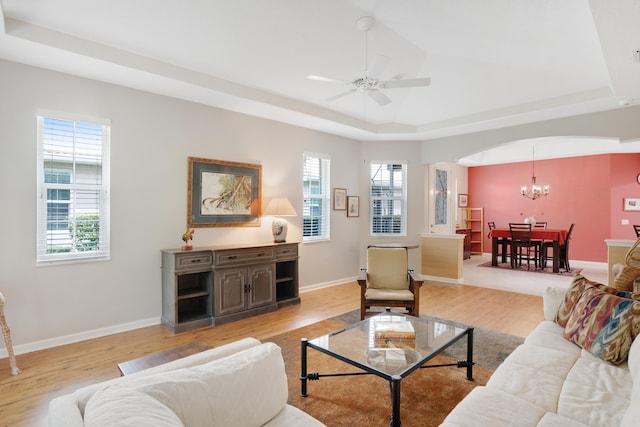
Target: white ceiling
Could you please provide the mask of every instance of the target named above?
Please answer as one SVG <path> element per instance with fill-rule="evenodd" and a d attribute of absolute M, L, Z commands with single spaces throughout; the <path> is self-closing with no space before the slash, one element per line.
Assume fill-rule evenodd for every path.
<path fill-rule="evenodd" d="M 347 0 L 0 0 L 0 58 L 184 99 L 366 141 L 383 140 L 423 140 L 621 107 L 621 100 L 632 105 L 640 98 L 640 63 L 633 53 L 640 47 L 640 0 L 627 0 Z M 339 84 L 307 80 L 310 73 L 349 81 L 363 74 L 365 61 L 365 33 L 356 29 L 356 21 L 363 16 L 375 17 L 375 25 L 368 33 L 368 59 L 380 54 L 390 59 L 380 78 L 430 76 L 430 87 L 384 90 L 393 102 L 382 108 L 360 92 L 330 102 L 326 99 L 347 89 Z"/>

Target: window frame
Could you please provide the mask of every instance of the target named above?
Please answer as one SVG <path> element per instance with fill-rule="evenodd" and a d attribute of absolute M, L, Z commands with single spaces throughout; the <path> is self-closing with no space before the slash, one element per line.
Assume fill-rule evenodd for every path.
<path fill-rule="evenodd" d="M 368 174 L 369 182 L 369 197 L 370 201 L 369 208 L 369 231 L 371 237 L 407 237 L 407 205 L 408 183 L 408 166 L 406 161 L 391 161 L 373 160 L 369 162 Z M 374 184 L 374 180 L 372 176 L 374 165 L 387 166 L 387 168 L 391 165 L 401 167 L 401 171 L 402 185 L 398 196 L 385 197 L 374 193 L 375 188 Z M 391 231 L 376 231 L 381 225 L 376 226 L 376 218 L 383 218 L 383 215 L 375 213 L 381 209 L 376 204 L 385 200 L 387 201 L 391 200 L 399 203 L 400 215 L 400 227 L 398 231 L 394 233 L 393 216 L 393 211 L 391 218 Z M 390 187 L 386 190 L 393 192 L 392 187 Z"/>
<path fill-rule="evenodd" d="M 302 228 L 303 240 L 304 243 L 330 240 L 331 193 L 330 188 L 330 157 L 327 155 L 309 152 L 303 152 L 303 177 L 302 181 L 303 193 L 303 210 L 302 208 L 303 224 Z M 314 194 L 309 192 L 310 185 L 307 184 L 307 159 L 318 159 L 320 162 L 317 179 L 320 180 L 317 187 L 321 190 L 319 194 Z M 308 235 L 305 225 L 305 221 L 309 218 L 319 218 L 321 225 L 317 235 Z M 320 216 L 313 216 L 305 214 L 312 209 L 311 200 L 312 199 L 321 201 L 320 212 Z"/>
<path fill-rule="evenodd" d="M 41 265 L 76 262 L 106 260 L 110 259 L 110 121 L 106 119 L 56 112 L 38 111 L 36 116 L 37 124 L 37 168 L 36 216 L 37 220 L 36 231 L 36 265 Z M 51 120 L 67 122 L 75 129 L 78 124 L 100 127 L 100 153 L 96 155 L 89 155 L 76 149 L 80 144 L 81 135 L 72 134 L 71 138 L 72 154 L 66 153 L 71 165 L 70 182 L 66 183 L 54 182 L 46 182 L 45 176 L 60 172 L 46 170 L 45 164 L 48 160 L 45 152 L 46 148 L 45 122 Z M 86 241 L 78 243 L 70 234 L 71 243 L 62 247 L 70 251 L 53 251 L 49 223 L 50 216 L 49 207 L 59 202 L 58 198 L 49 200 L 49 195 L 66 193 L 70 194 L 68 203 L 69 215 L 68 222 L 73 222 L 72 215 L 98 215 L 98 221 L 86 220 L 85 224 L 89 228 L 98 226 L 97 244 L 89 243 L 98 247 L 94 250 L 82 250 L 82 245 L 87 245 Z M 73 178 L 80 178 L 82 169 L 93 161 L 101 167 L 97 173 L 86 175 L 97 179 L 95 183 L 73 182 Z M 82 195 L 96 194 L 95 212 L 84 212 L 78 204 L 74 205 L 74 201 L 81 200 Z M 56 231 L 63 232 L 64 228 L 59 227 Z M 83 162 L 83 158 L 90 159 Z"/>

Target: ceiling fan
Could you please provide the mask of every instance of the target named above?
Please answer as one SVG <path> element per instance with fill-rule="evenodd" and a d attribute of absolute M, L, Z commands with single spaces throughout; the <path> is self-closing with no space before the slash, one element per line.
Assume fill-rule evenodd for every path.
<path fill-rule="evenodd" d="M 358 19 L 356 23 L 356 28 L 361 31 L 365 32 L 365 47 L 364 51 L 365 63 L 364 71 L 362 75 L 354 80 L 350 81 L 314 75 L 307 76 L 308 79 L 319 81 L 344 84 L 351 88 L 346 91 L 338 94 L 327 99 L 327 101 L 332 101 L 359 91 L 365 93 L 381 106 L 391 103 L 391 99 L 381 91 L 384 89 L 405 88 L 416 87 L 422 87 L 430 85 L 431 78 L 425 77 L 406 79 L 396 78 L 389 80 L 381 80 L 377 78 L 388 61 L 388 58 L 377 54 L 371 64 L 368 64 L 367 51 L 367 33 L 374 23 L 374 18 L 370 16 L 365 16 Z"/>

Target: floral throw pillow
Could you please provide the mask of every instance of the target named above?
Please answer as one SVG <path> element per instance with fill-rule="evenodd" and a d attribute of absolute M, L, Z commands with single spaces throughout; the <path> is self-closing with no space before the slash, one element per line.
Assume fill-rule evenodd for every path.
<path fill-rule="evenodd" d="M 568 289 L 563 302 L 561 303 L 556 316 L 555 321 L 559 326 L 566 327 L 567 321 L 580 297 L 587 286 L 596 287 L 604 292 L 625 298 L 632 298 L 632 293 L 616 289 L 603 284 L 591 281 L 581 275 L 577 275 Z"/>
<path fill-rule="evenodd" d="M 563 334 L 566 339 L 573 342 L 597 357 L 614 364 L 620 364 L 626 360 L 632 343 L 635 338 L 640 332 L 640 302 L 609 293 L 595 286 L 587 285 L 578 300 L 567 321 Z"/>

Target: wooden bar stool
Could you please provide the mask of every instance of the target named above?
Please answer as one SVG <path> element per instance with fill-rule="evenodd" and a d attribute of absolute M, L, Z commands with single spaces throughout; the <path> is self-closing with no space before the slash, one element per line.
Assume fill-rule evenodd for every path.
<path fill-rule="evenodd" d="M 14 353 L 10 335 L 10 330 L 7 324 L 4 313 L 4 309 L 5 299 L 1 292 L 0 294 L 0 323 L 9 358 L 11 369 L 11 374 L 14 375 L 21 373 L 20 369 L 17 366 L 16 358 Z"/>

